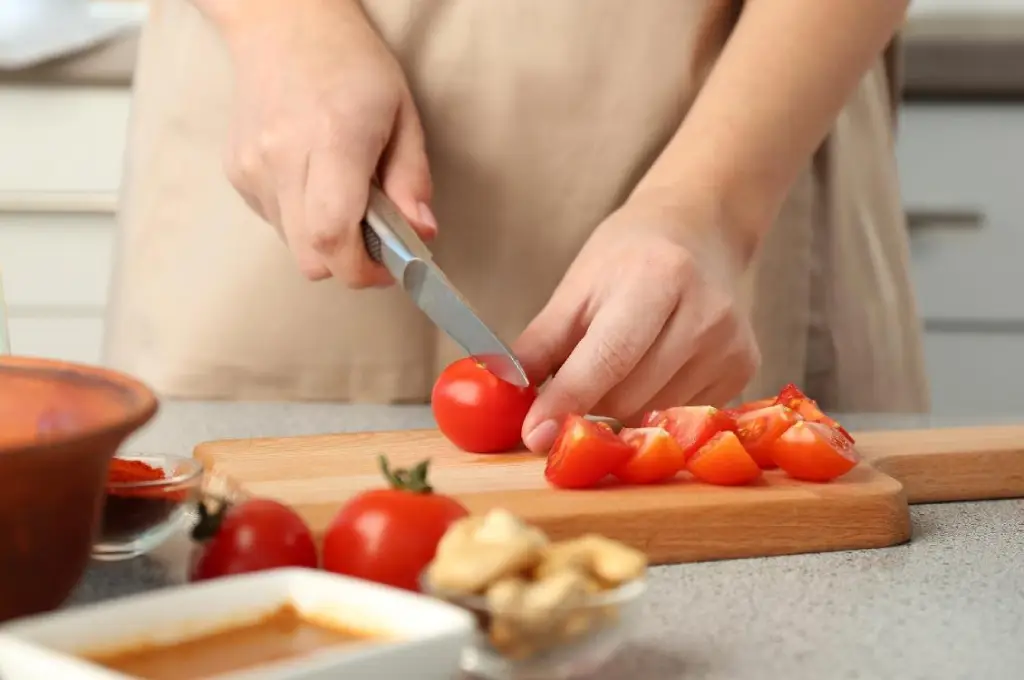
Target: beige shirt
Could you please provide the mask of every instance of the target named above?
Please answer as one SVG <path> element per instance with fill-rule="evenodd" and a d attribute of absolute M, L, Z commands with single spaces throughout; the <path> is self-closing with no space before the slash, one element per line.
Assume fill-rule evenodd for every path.
<path fill-rule="evenodd" d="M 511 341 L 539 310 L 594 227 L 622 202 L 679 125 L 735 22 L 740 3 L 723 0 L 623 0 L 481 2 L 477 0 L 366 0 L 368 14 L 405 69 L 425 126 L 441 235 L 433 246 L 437 261 L 502 337 Z M 460 353 L 398 290 L 348 291 L 335 282 L 306 283 L 274 231 L 248 210 L 221 172 L 233 80 L 219 37 L 186 0 L 153 0 L 141 44 L 107 345 L 107 362 L 146 379 L 163 395 L 196 398 L 425 402 L 438 370 Z M 928 408 L 920 329 L 908 274 L 908 245 L 892 149 L 893 71 L 880 59 L 853 94 L 828 138 L 796 185 L 749 273 L 748 300 L 764 363 L 745 396 L 762 396 L 793 380 L 833 409 L 916 412 Z"/>

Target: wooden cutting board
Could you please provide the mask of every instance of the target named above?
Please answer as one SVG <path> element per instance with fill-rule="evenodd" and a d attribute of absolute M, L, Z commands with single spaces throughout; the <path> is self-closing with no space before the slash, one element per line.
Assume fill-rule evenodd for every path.
<path fill-rule="evenodd" d="M 651 487 L 614 487 L 585 491 L 562 491 L 548 487 L 543 477 L 544 458 L 530 454 L 470 455 L 453 448 L 437 430 L 400 431 L 218 441 L 197 445 L 195 454 L 210 472 L 250 494 L 278 499 L 296 508 L 320 536 L 341 504 L 359 491 L 383 486 L 376 456 L 386 454 L 395 467 L 408 467 L 428 457 L 432 460 L 431 479 L 436 490 L 456 496 L 474 513 L 502 506 L 560 539 L 596 531 L 644 550 L 655 564 L 892 546 L 911 539 L 908 502 L 1024 497 L 1024 426 L 1015 427 L 857 433 L 858 448 L 867 460 L 848 475 L 830 484 L 800 483 L 778 472 L 768 473 L 762 484 L 739 488 L 712 487 L 687 480 Z"/>

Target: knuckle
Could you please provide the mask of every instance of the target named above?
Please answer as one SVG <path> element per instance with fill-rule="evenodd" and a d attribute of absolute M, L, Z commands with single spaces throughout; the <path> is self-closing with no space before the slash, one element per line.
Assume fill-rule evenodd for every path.
<path fill-rule="evenodd" d="M 617 379 L 626 375 L 633 364 L 636 350 L 625 336 L 615 335 L 610 335 L 602 338 L 596 345 L 594 357 L 594 367 L 600 374 Z"/>
<path fill-rule="evenodd" d="M 331 221 L 319 226 L 311 228 L 307 235 L 310 247 L 318 253 L 335 253 L 341 245 L 342 239 L 341 231 L 337 222 Z"/>

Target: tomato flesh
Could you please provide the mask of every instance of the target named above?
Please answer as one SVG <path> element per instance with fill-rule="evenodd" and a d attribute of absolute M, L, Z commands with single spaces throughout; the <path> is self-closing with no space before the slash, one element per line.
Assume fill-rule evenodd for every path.
<path fill-rule="evenodd" d="M 834 429 L 823 423 L 802 421 L 796 423 L 780 436 L 772 448 L 772 456 L 775 463 L 790 476 L 798 480 L 814 482 L 828 482 L 845 474 L 854 468 L 859 461 L 859 457 L 851 441 Z"/>
<path fill-rule="evenodd" d="M 395 489 L 374 489 L 356 496 L 339 510 L 326 532 L 322 548 L 324 570 L 418 592 L 420 572 L 434 559 L 439 541 L 453 523 L 469 514 L 466 508 L 454 499 L 436 493 L 418 493 Z"/>
<path fill-rule="evenodd" d="M 676 441 L 665 429 L 654 427 L 628 428 L 622 430 L 618 436 L 634 450 L 632 455 L 625 465 L 612 472 L 616 478 L 627 484 L 652 484 L 671 480 L 685 465 L 685 455 Z"/>
<path fill-rule="evenodd" d="M 566 489 L 581 489 L 594 487 L 606 477 L 624 466 L 634 456 L 634 449 L 613 432 L 611 428 L 576 415 L 570 415 L 564 419 L 561 429 L 548 455 L 545 470 L 545 477 L 555 487 Z"/>
<path fill-rule="evenodd" d="M 684 456 L 688 459 L 716 434 L 725 431 L 733 431 L 736 427 L 735 419 L 723 410 L 710 406 L 690 406 L 686 407 L 675 407 L 660 411 L 653 411 L 645 416 L 642 427 L 659 427 L 667 431 L 672 435 L 683 450 Z"/>
<path fill-rule="evenodd" d="M 762 477 L 762 470 L 751 456 L 744 448 L 735 432 L 723 431 L 716 434 L 701 447 L 687 462 L 687 469 L 698 480 L 713 485 L 736 486 L 749 484 Z"/>
<path fill-rule="evenodd" d="M 781 435 L 799 420 L 799 416 L 789 408 L 780 404 L 748 412 L 737 417 L 737 435 L 746 450 L 762 469 L 772 469 L 777 467 L 771 455 L 771 450 Z"/>
<path fill-rule="evenodd" d="M 821 410 L 816 401 L 806 396 L 795 384 L 789 383 L 781 390 L 777 398 L 777 403 L 784 405 L 791 409 L 804 419 L 811 422 L 823 424 L 838 431 L 853 444 L 854 438 L 835 420 L 828 416 Z"/>
<path fill-rule="evenodd" d="M 432 410 L 439 429 L 454 444 L 465 451 L 477 453 L 498 453 L 518 448 L 521 443 L 521 431 L 524 420 L 536 397 L 536 390 L 533 386 L 519 387 L 498 378 L 471 356 L 451 363 L 440 375 L 432 390 L 431 401 Z"/>
<path fill-rule="evenodd" d="M 750 412 L 760 410 L 775 405 L 777 402 L 776 398 L 767 398 L 758 400 L 747 402 L 731 408 L 723 409 L 726 413 L 734 418 L 737 418 L 742 415 Z"/>
<path fill-rule="evenodd" d="M 227 509 L 216 533 L 201 546 L 198 558 L 193 567 L 191 576 L 193 580 L 205 580 L 224 576 L 272 569 L 282 567 L 298 567 L 317 568 L 318 560 L 316 546 L 310 529 L 294 510 L 276 501 L 265 499 L 252 499 Z"/>

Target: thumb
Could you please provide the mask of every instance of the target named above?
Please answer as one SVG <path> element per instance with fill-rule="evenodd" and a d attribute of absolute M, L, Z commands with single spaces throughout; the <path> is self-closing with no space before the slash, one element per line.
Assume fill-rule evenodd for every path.
<path fill-rule="evenodd" d="M 422 239 L 431 240 L 437 235 L 438 226 L 430 205 L 432 197 L 432 182 L 425 147 L 425 139 L 418 115 L 410 97 L 399 109 L 389 146 L 382 159 L 380 167 L 380 177 L 383 191 L 397 206 Z"/>

